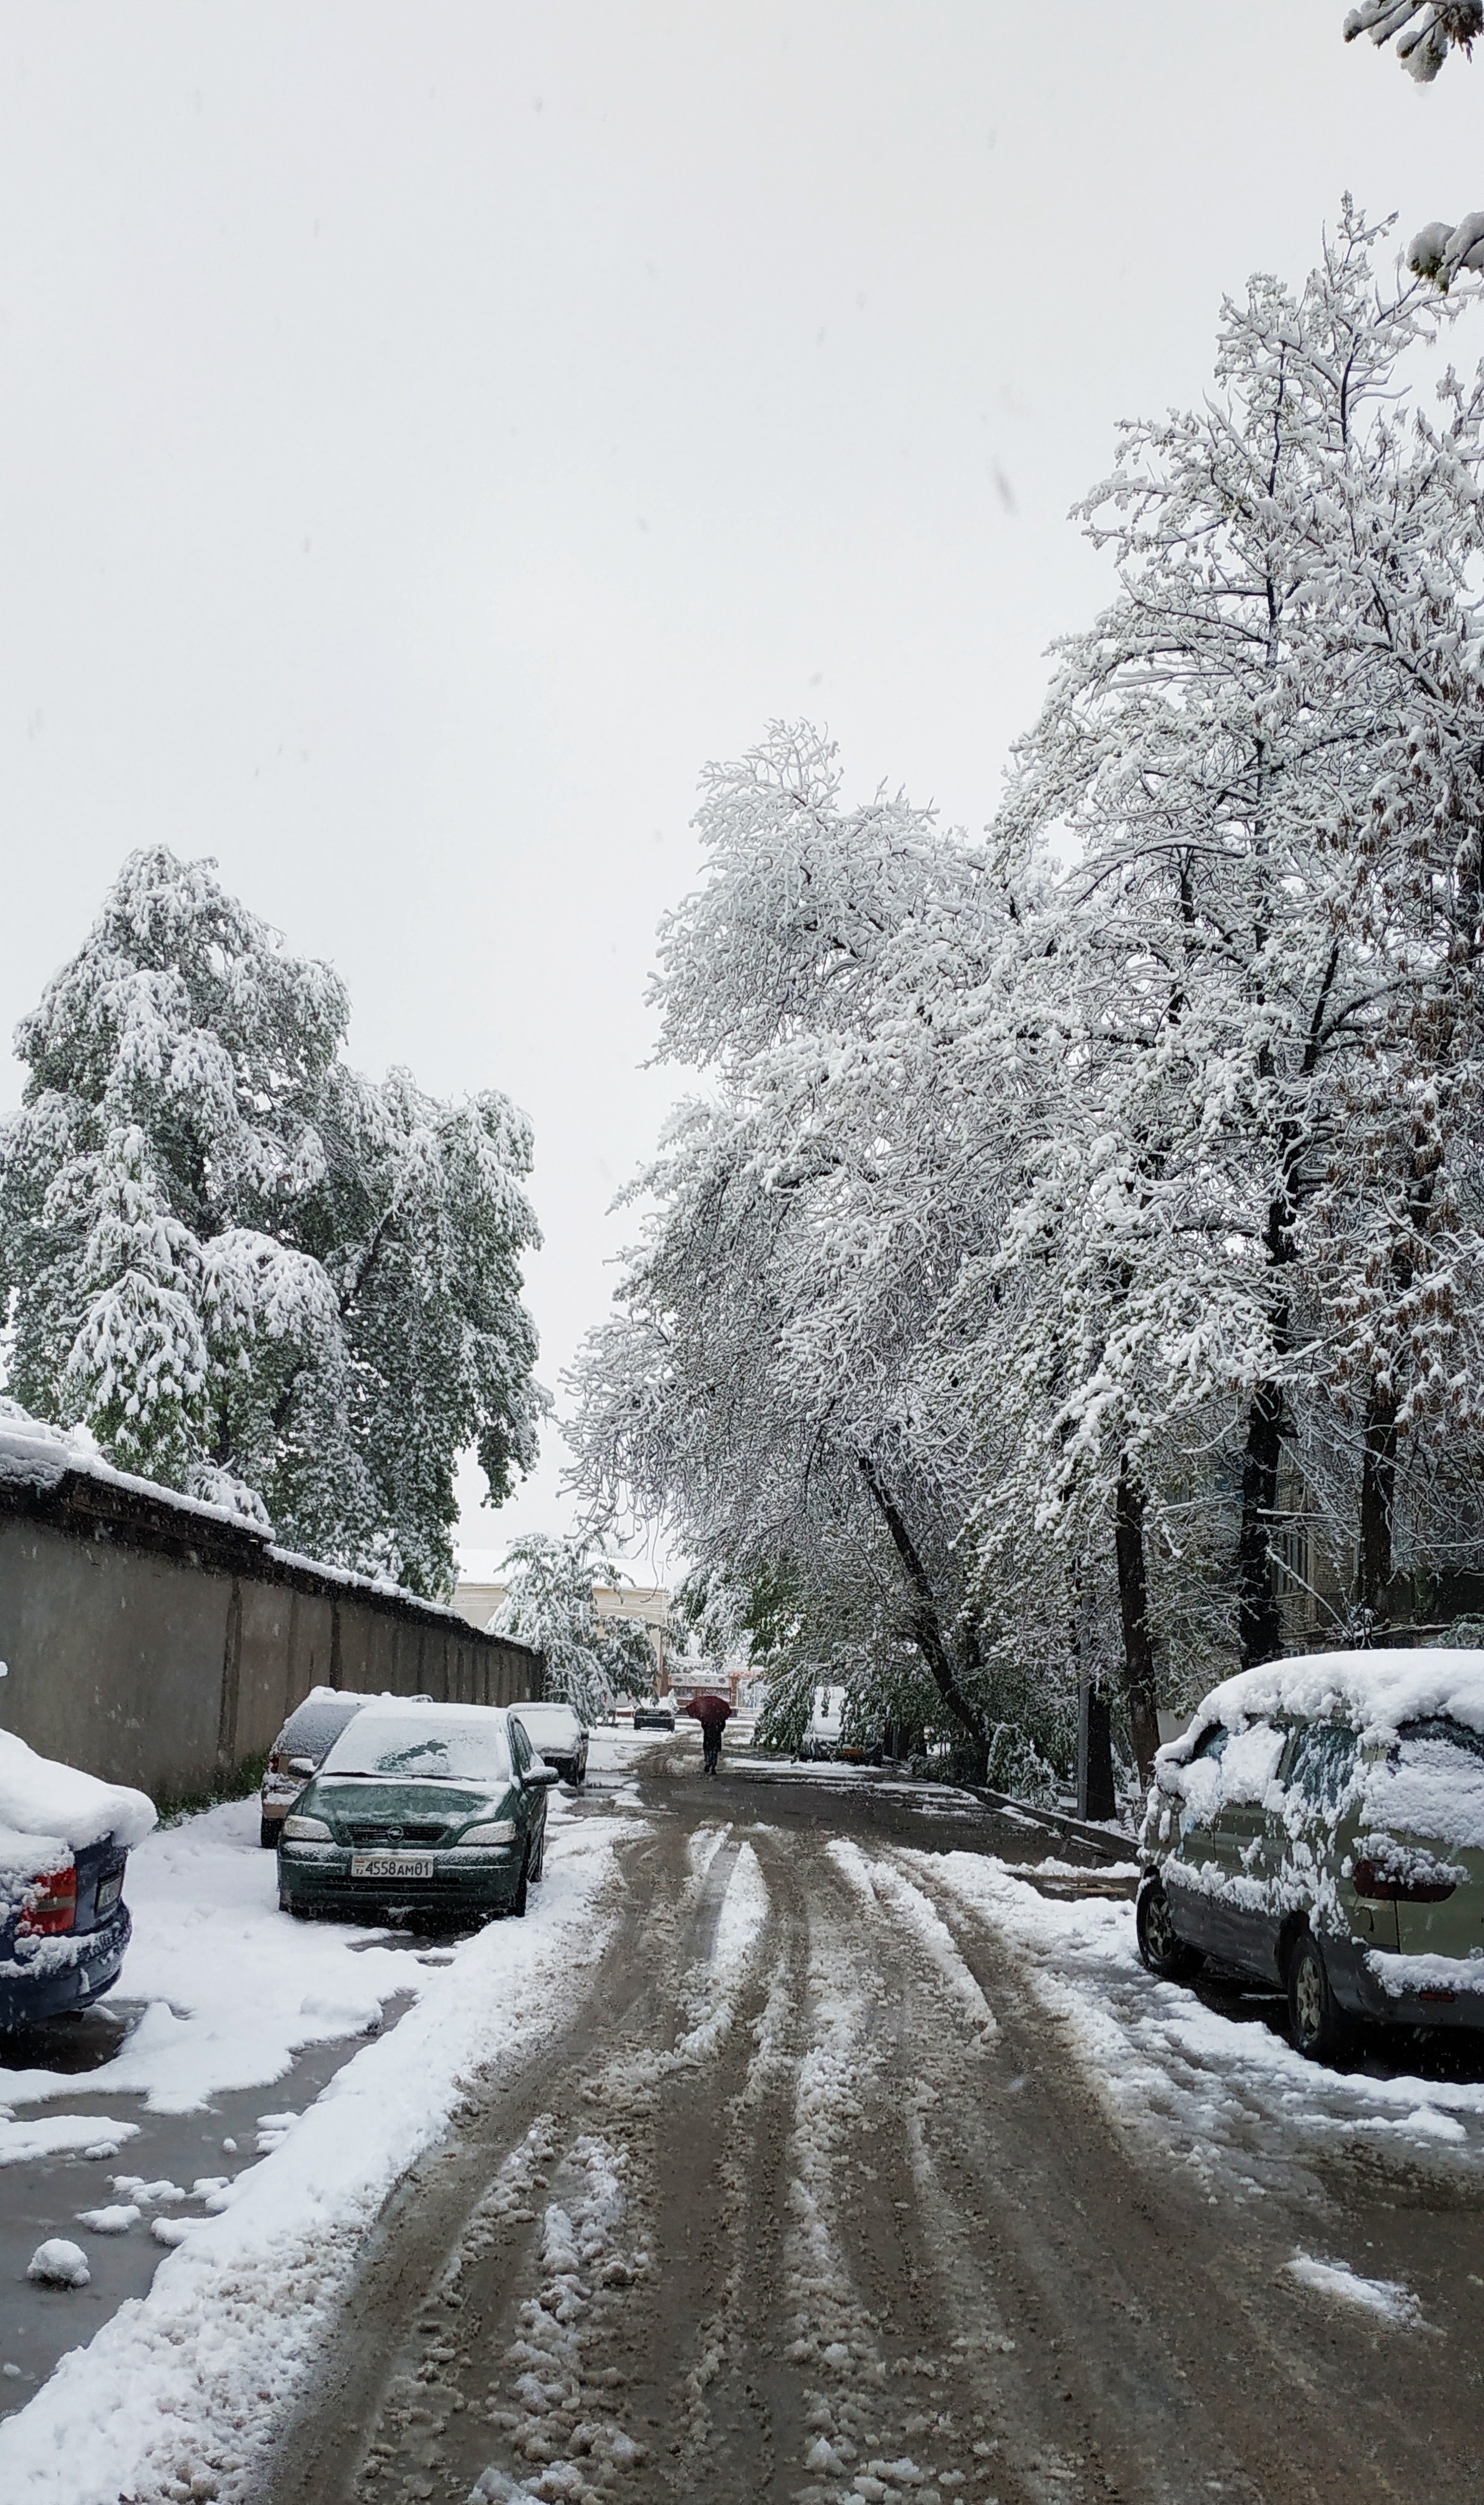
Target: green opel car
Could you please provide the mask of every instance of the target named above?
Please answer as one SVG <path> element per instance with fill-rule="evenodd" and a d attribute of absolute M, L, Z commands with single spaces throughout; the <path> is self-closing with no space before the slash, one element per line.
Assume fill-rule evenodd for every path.
<path fill-rule="evenodd" d="M 504 1709 L 388 1698 L 365 1706 L 342 1731 L 283 1822 L 278 1854 L 280 1907 L 294 1916 L 479 1923 L 497 1915 L 525 1913 L 528 1888 L 542 1875 L 547 1792 L 558 1777 L 533 1750 L 523 1728 Z"/>
<path fill-rule="evenodd" d="M 1159 1751 L 1142 1836 L 1136 1933 L 1144 1964 L 1165 1980 L 1189 1980 L 1206 1960 L 1287 1992 L 1292 2041 L 1307 2058 L 1330 2059 L 1363 2021 L 1440 2028 L 1484 2029 L 1484 1651 L 1421 1649 L 1318 1654 L 1276 1662 L 1230 1678 L 1205 1698 L 1185 1734 Z"/>

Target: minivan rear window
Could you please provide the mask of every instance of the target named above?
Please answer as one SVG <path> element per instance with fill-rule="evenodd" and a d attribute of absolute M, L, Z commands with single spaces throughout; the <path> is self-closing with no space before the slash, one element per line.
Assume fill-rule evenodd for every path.
<path fill-rule="evenodd" d="M 1435 1716 L 1407 1721 L 1398 1726 L 1398 1738 L 1403 1742 L 1421 1741 L 1447 1744 L 1484 1761 L 1484 1735 L 1446 1717 Z"/>

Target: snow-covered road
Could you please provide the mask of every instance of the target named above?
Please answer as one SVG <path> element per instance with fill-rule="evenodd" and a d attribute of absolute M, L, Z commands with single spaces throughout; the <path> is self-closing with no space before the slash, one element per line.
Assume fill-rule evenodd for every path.
<path fill-rule="evenodd" d="M 447 2182 L 425 2174 L 358 2284 L 333 2353 L 260 2488 L 267 2505 L 371 2505 L 410 2496 L 444 2505 L 684 2499 L 703 2505 L 1095 2505 L 1111 2495 L 1159 2505 L 1223 2495 L 1273 2505 L 1474 2498 L 1479 2419 L 1464 2371 L 1484 2330 L 1468 2205 L 1481 2197 L 1470 2095 L 1427 2082 L 1292 2077 L 1280 2046 L 1191 1999 L 1181 2013 L 1133 1967 L 1128 1900 L 1046 1893 L 1108 1879 L 932 1849 L 936 1820 L 862 1785 L 702 1784 L 690 1757 L 661 1751 L 645 1792 L 651 1833 L 632 1859 L 633 1917 L 614 1940 L 583 2020 L 500 2107 L 485 2106 L 446 2154 Z M 1272 2161 L 1260 2186 L 1239 2131 L 1212 2137 L 1229 2067 Z M 1361 2136 L 1310 2122 L 1304 2086 L 1357 2117 Z M 1466 2140 L 1441 2139 L 1423 2112 L 1465 2116 Z M 985 1819 L 981 1838 L 1013 1854 L 1018 1834 Z"/>
<path fill-rule="evenodd" d="M 1158 1986 L 1135 1962 L 1130 1904 L 1116 1876 L 1043 1856 L 1043 1838 L 972 1808 L 869 1782 L 755 1782 L 736 1759 L 708 1785 L 692 1735 L 598 1743 L 590 1800 L 564 1808 L 538 1908 L 424 1964 L 388 1943 L 312 1932 L 297 2005 L 241 1901 L 247 1868 L 213 1900 L 240 1934 L 261 2011 L 261 2100 L 294 2109 L 215 2216 L 212 2198 L 166 2207 L 197 2221 L 154 2279 L 0 2431 L 0 2495 L 69 2505 L 220 2496 L 224 2504 L 639 2505 L 1191 2505 L 1193 2498 L 1472 2505 L 1481 2426 L 1468 2367 L 1484 2336 L 1475 2221 L 1484 2204 L 1484 2082 L 1460 2064 L 1416 2077 L 1378 2058 L 1344 2075 L 1298 2064 L 1253 2001 Z M 130 2052 L 134 2117 L 231 2070 L 229 1994 L 173 1993 L 174 2027 Z M 403 1989 L 412 1970 L 418 1995 L 393 2029 L 358 2047 L 307 2110 L 291 2083 L 334 2047 L 295 2044 Z M 80 2184 L 139 2171 L 128 2146 L 113 2161 L 68 2156 Z M 230 1815 L 211 1829 L 161 1850 L 226 1855 Z M 17 2122 L 64 2118 L 55 2088 L 17 2108 Z M 27 2290 L 25 2300 L 65 2309 L 78 2295 Z"/>

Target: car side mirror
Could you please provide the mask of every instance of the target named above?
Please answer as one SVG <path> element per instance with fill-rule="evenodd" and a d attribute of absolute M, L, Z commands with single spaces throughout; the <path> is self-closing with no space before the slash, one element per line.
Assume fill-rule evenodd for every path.
<path fill-rule="evenodd" d="M 288 1770 L 291 1775 L 306 1780 L 311 1779 L 318 1771 L 316 1762 L 310 1758 L 300 1756 L 290 1758 Z"/>
<path fill-rule="evenodd" d="M 558 1770 L 541 1761 L 529 1767 L 523 1778 L 525 1784 L 530 1787 L 548 1788 L 556 1784 L 560 1779 Z"/>

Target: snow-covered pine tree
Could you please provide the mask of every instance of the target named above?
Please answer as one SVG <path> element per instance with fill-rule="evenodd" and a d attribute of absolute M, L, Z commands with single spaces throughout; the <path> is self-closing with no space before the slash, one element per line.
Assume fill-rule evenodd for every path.
<path fill-rule="evenodd" d="M 536 1235 L 519 1179 L 530 1169 L 530 1129 L 498 1093 L 436 1106 L 398 1072 L 377 1087 L 340 1060 L 349 1005 L 329 969 L 291 955 L 277 934 L 224 893 L 210 863 L 186 864 L 157 847 L 127 862 L 89 935 L 17 1035 L 29 1073 L 21 1110 L 0 1128 L 0 1293 L 7 1302 L 10 1390 L 34 1413 L 87 1426 L 116 1464 L 272 1524 L 286 1544 L 439 1595 L 452 1587 L 453 1469 L 459 1452 L 474 1442 L 497 1501 L 535 1453 L 534 1334 L 519 1298 L 519 1253 Z"/>

